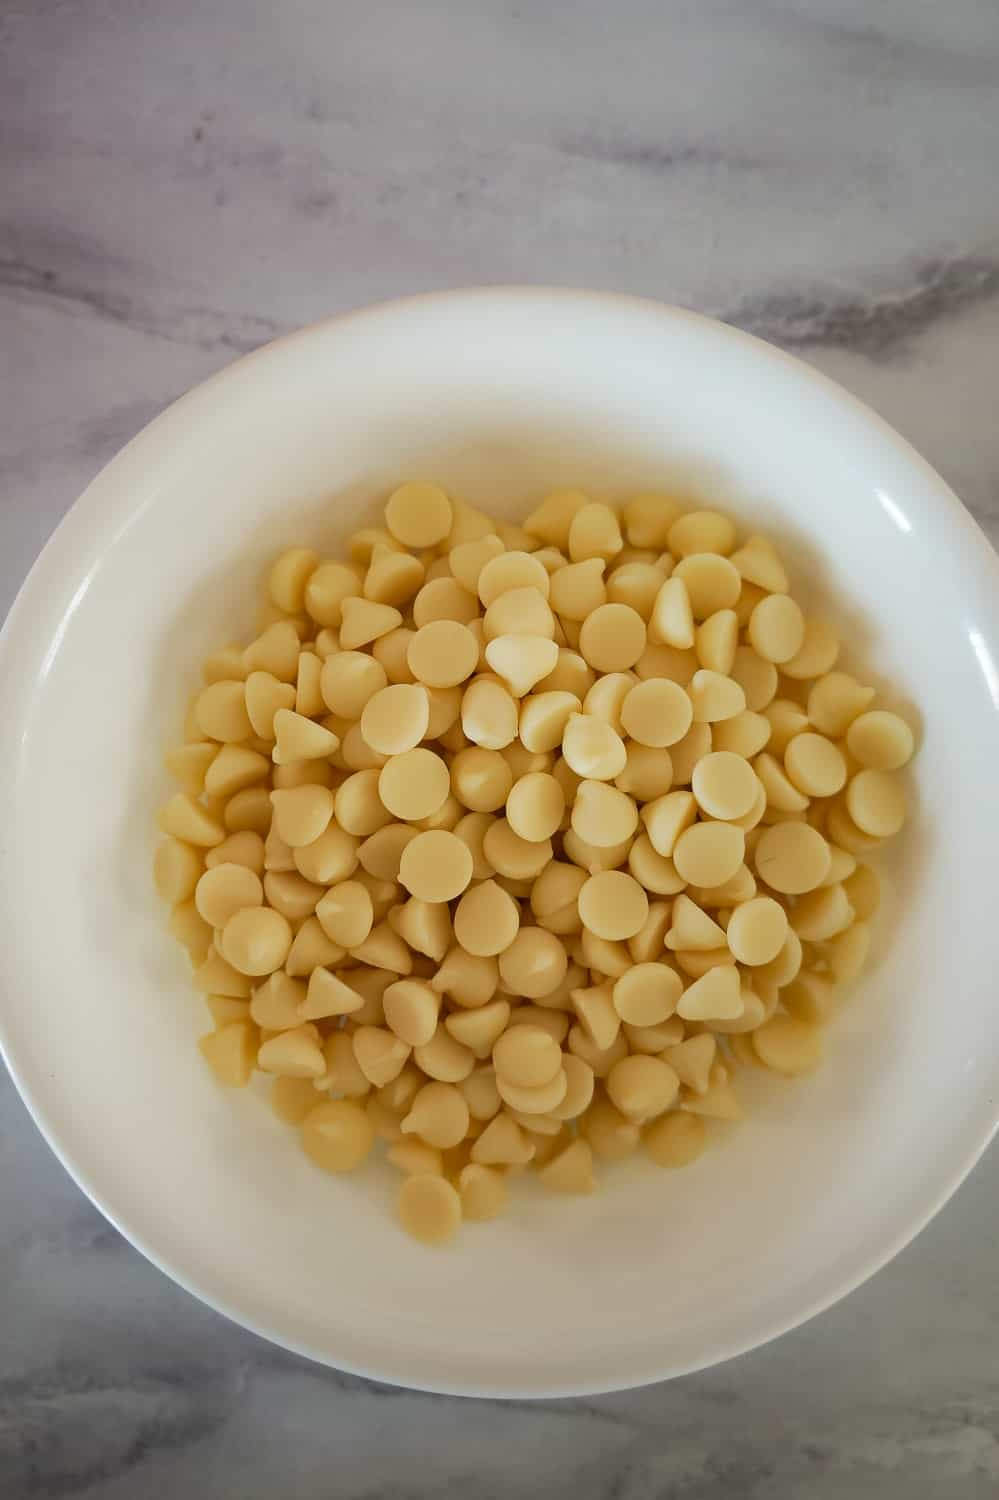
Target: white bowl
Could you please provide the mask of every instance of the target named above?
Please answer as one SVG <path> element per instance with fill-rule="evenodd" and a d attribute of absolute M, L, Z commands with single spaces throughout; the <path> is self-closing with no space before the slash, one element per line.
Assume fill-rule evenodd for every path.
<path fill-rule="evenodd" d="M 5 957 L 0 1037 L 13 1075 L 41 1130 L 79 1184 L 132 1242 L 178 1282 L 237 1321 L 307 1356 L 387 1381 L 448 1392 L 537 1397 L 626 1387 L 702 1367 L 762 1343 L 827 1306 L 887 1262 L 952 1194 L 996 1129 L 999 1094 L 999 927 L 994 914 L 999 706 L 999 570 L 987 543 L 941 479 L 883 422 L 826 379 L 764 344 L 697 316 L 635 300 L 567 292 L 488 290 L 397 302 L 318 326 L 256 352 L 181 400 L 137 437 L 95 480 L 44 550 L 11 613 L 0 642 L 0 939 Z M 620 498 L 640 488 L 681 487 L 784 539 L 798 581 L 841 622 L 853 659 L 917 707 L 924 741 L 913 771 L 914 816 L 899 845 L 874 968 L 830 1036 L 825 1067 L 798 1084 L 760 1078 L 749 1117 L 688 1171 L 665 1174 L 643 1160 L 606 1170 L 593 1198 L 557 1201 L 524 1183 L 503 1221 L 466 1228 L 452 1249 L 434 1252 L 406 1239 L 393 1223 L 388 1168 L 337 1181 L 314 1170 L 255 1088 L 235 1095 L 217 1089 L 194 1048 L 207 1020 L 150 886 L 155 809 L 169 789 L 160 765 L 205 652 L 251 629 L 263 565 L 284 543 L 303 539 L 333 551 L 396 481 L 429 476 L 513 519 L 550 487 L 570 484 Z"/>

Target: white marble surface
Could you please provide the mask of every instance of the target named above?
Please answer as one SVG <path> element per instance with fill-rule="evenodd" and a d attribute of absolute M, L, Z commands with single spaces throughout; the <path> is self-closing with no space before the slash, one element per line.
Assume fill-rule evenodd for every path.
<path fill-rule="evenodd" d="M 895 0 L 463 0 L 210 0 L 5 1 L 0 22 L 0 616 L 53 525 L 98 467 L 166 402 L 245 349 L 319 315 L 405 291 L 481 282 L 529 281 L 622 288 L 706 309 L 795 349 L 874 405 L 936 464 L 993 536 L 999 539 L 999 424 L 994 420 L 999 317 L 999 13 L 994 0 L 953 0 L 946 7 Z M 537 1406 L 459 1403 L 370 1386 L 285 1356 L 209 1313 L 151 1268 L 100 1219 L 49 1154 L 4 1075 L 0 1100 L 0 1495 L 162 1500 L 181 1495 L 270 1500 L 271 1495 L 361 1497 L 582 1495 L 626 1500 L 983 1499 L 999 1492 L 999 1156 L 994 1151 L 916 1244 L 849 1301 L 766 1350 L 704 1375 L 630 1394 Z"/>

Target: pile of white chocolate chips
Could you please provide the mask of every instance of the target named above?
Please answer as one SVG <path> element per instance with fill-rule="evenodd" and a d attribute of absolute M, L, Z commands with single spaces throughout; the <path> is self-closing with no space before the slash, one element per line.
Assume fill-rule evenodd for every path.
<path fill-rule="evenodd" d="M 273 563 L 259 637 L 210 656 L 186 719 L 185 742 L 165 759 L 180 788 L 161 811 L 154 874 L 214 1023 L 200 1050 L 221 1083 L 244 1086 L 256 1069 L 272 1077 L 271 1103 L 319 1167 L 338 1173 L 359 1167 L 380 1137 L 402 1176 L 398 1212 L 405 1229 L 430 1244 L 503 1211 L 509 1178 L 528 1166 L 555 1192 L 590 1192 L 595 1158 L 613 1162 L 641 1146 L 660 1167 L 685 1166 L 705 1149 L 708 1122 L 739 1117 L 735 1073 L 746 1066 L 797 1075 L 818 1063 L 823 1025 L 864 963 L 880 886 L 864 857 L 903 826 L 906 799 L 898 772 L 914 751 L 912 730 L 897 714 L 873 708 L 874 689 L 837 668 L 838 635 L 795 603 L 776 547 L 762 535 L 740 538 L 728 516 L 649 493 L 616 508 L 571 490 L 550 494 L 521 527 L 495 520 L 428 483 L 407 483 L 389 497 L 382 526 L 358 531 L 341 562 L 296 547 Z"/>

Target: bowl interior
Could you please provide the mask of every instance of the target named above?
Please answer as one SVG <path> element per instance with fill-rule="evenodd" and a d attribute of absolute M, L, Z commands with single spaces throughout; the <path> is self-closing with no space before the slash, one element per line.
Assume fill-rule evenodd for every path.
<path fill-rule="evenodd" d="M 179 1281 L 250 1326 L 318 1358 L 393 1381 L 445 1390 L 529 1395 L 616 1388 L 699 1366 L 751 1346 L 825 1305 L 889 1257 L 955 1187 L 994 1127 L 999 1034 L 993 991 L 999 933 L 991 912 L 992 780 L 998 751 L 995 574 L 986 546 L 937 477 L 883 424 L 827 382 L 763 345 L 689 315 L 611 298 L 501 292 L 414 301 L 322 326 L 252 356 L 176 404 L 102 473 L 47 549 L 10 620 L 0 653 L 4 692 L 0 931 L 6 956 L 0 1035 L 23 1092 L 62 1159 L 123 1230 Z M 430 477 L 512 519 L 552 486 L 570 483 L 619 500 L 639 488 L 674 489 L 783 540 L 799 594 L 839 622 L 853 662 L 917 710 L 924 742 L 913 774 L 913 821 L 883 871 L 888 890 L 872 972 L 830 1034 L 825 1067 L 801 1083 L 754 1082 L 748 1117 L 688 1172 L 664 1174 L 642 1160 L 601 1172 L 601 1192 L 588 1200 L 553 1200 L 525 1182 L 498 1224 L 468 1227 L 452 1250 L 426 1251 L 394 1228 L 389 1171 L 336 1181 L 310 1166 L 257 1088 L 232 1096 L 215 1088 L 194 1047 L 207 1022 L 150 886 L 154 809 L 168 792 L 160 754 L 174 739 L 203 654 L 251 631 L 264 564 L 281 545 L 301 538 L 333 553 L 352 529 L 377 517 L 379 495 L 402 477 Z"/>

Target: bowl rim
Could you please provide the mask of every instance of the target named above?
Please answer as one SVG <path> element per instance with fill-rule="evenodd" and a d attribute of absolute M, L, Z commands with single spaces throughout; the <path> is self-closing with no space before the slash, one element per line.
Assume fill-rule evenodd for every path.
<path fill-rule="evenodd" d="M 415 307 L 505 299 L 523 303 L 531 300 L 638 310 L 663 324 L 684 323 L 711 329 L 713 337 L 750 347 L 756 359 L 789 369 L 796 378 L 865 422 L 877 439 L 922 471 L 933 491 L 934 502 L 960 534 L 967 554 L 991 574 L 999 597 L 999 558 L 976 520 L 930 463 L 884 418 L 830 377 L 767 341 L 691 309 L 628 293 L 528 284 L 474 286 L 418 293 L 366 304 L 297 328 L 239 357 L 170 402 L 103 465 L 54 528 L 22 582 L 0 630 L 0 677 L 5 699 L 16 674 L 22 634 L 30 637 L 49 578 L 65 580 L 76 536 L 92 538 L 106 529 L 108 503 L 99 493 L 101 481 L 131 451 L 168 423 L 190 402 L 223 384 L 251 363 L 278 357 L 294 345 L 319 339 L 347 325 L 387 318 Z M 195 1275 L 150 1244 L 126 1211 L 119 1213 L 76 1160 L 71 1140 L 54 1125 L 40 1093 L 19 1068 L 0 1008 L 0 1055 L 35 1125 L 68 1175 L 119 1233 L 163 1274 L 217 1313 L 287 1351 L 354 1376 L 424 1392 L 487 1399 L 540 1399 L 587 1396 L 634 1388 L 706 1369 L 760 1348 L 816 1317 L 866 1282 L 912 1242 L 954 1194 L 999 1132 L 999 1093 L 995 1098 L 991 1124 L 967 1146 L 936 1193 L 865 1263 L 788 1316 L 777 1317 L 757 1334 L 714 1348 L 703 1357 L 672 1364 L 665 1352 L 653 1369 L 644 1369 L 625 1379 L 586 1379 L 538 1390 L 503 1383 L 421 1382 L 420 1377 L 334 1359 L 327 1349 L 293 1337 L 248 1315 L 236 1302 L 203 1289 Z M 999 613 L 985 642 L 993 658 L 999 657 Z M 9 919 L 6 907 L 0 903 L 0 930 Z M 58 650 L 58 634 L 47 645 L 46 656 Z M 84 575 L 75 598 L 81 596 L 88 577 Z"/>

